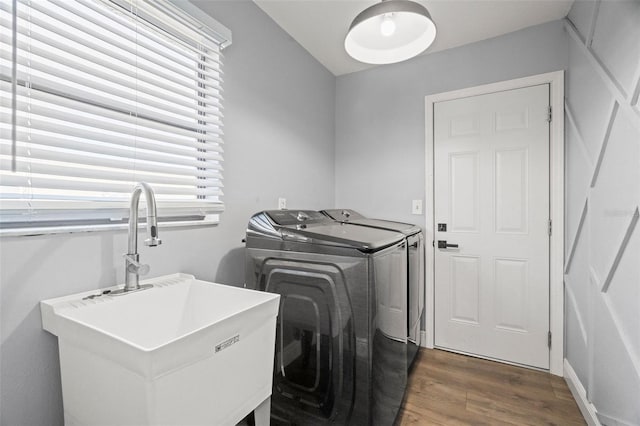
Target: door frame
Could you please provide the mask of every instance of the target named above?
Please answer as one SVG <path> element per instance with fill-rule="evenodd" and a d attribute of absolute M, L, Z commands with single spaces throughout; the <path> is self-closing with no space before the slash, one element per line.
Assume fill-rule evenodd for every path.
<path fill-rule="evenodd" d="M 564 256 L 564 70 L 552 72 L 430 95 L 425 97 L 425 175 L 426 179 L 425 214 L 425 254 L 426 258 L 425 289 L 425 317 L 428 325 L 422 340 L 422 346 L 434 349 L 435 319 L 434 275 L 435 249 L 428 241 L 434 241 L 434 166 L 433 162 L 434 152 L 434 103 L 545 84 L 550 84 L 550 103 L 552 110 L 552 119 L 550 129 L 550 158 L 549 177 L 550 217 L 552 221 L 552 233 L 550 237 L 549 266 L 549 324 L 552 335 L 550 353 L 550 373 L 563 377 L 564 343 L 564 276 L 563 272 Z"/>

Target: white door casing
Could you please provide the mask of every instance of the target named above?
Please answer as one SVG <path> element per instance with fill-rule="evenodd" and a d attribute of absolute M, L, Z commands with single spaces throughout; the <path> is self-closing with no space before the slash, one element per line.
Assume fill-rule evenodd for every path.
<path fill-rule="evenodd" d="M 547 342 L 549 327 L 549 238 L 548 231 L 549 209 L 549 84 L 535 86 L 435 103 L 434 111 L 434 201 L 436 229 L 435 265 L 435 346 L 476 355 L 545 369 L 549 369 L 549 352 Z M 441 248 L 438 243 L 445 240 L 459 247 Z"/>
<path fill-rule="evenodd" d="M 436 239 L 434 230 L 436 225 L 433 208 L 434 186 L 434 160 L 433 156 L 434 138 L 433 129 L 434 105 L 439 102 L 549 83 L 552 122 L 549 130 L 550 136 L 550 203 L 549 208 L 553 226 L 553 231 L 550 238 L 549 268 L 550 284 L 549 289 L 550 301 L 549 316 L 551 335 L 550 361 L 549 372 L 559 376 L 563 376 L 564 344 L 564 303 L 563 274 L 564 250 L 564 77 L 564 71 L 552 72 L 429 95 L 425 97 L 425 211 L 425 242 L 426 272 L 425 309 L 426 329 L 422 338 L 422 346 L 429 348 L 434 348 L 435 301 L 434 296 L 434 264 L 435 250 L 430 241 Z"/>

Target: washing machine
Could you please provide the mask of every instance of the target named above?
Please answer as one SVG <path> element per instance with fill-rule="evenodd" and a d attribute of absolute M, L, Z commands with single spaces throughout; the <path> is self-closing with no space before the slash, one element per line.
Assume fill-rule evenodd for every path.
<path fill-rule="evenodd" d="M 336 222 L 317 211 L 276 210 L 260 212 L 250 218 L 246 235 L 246 287 L 281 294 L 276 336 L 273 389 L 271 400 L 272 425 L 393 425 L 403 398 L 407 381 L 406 276 L 407 248 L 403 233 Z"/>
<path fill-rule="evenodd" d="M 407 326 L 408 331 L 407 366 L 411 367 L 417 354 L 420 344 L 422 318 L 424 314 L 425 288 L 425 253 L 423 232 L 419 226 L 406 223 L 367 218 L 358 212 L 347 209 L 328 209 L 320 211 L 325 215 L 339 222 L 359 225 L 398 232 L 405 235 L 408 251 L 407 276 L 408 288 L 407 295 L 408 299 Z"/>

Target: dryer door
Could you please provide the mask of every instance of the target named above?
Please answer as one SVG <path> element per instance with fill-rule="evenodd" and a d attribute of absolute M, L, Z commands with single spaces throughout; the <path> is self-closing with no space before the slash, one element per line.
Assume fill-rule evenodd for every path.
<path fill-rule="evenodd" d="M 355 339 L 354 327 L 349 299 L 341 271 L 334 265 L 320 264 L 272 259 L 267 260 L 263 268 L 264 278 L 264 291 L 281 294 L 276 339 L 276 355 L 274 373 L 274 387 L 272 397 L 272 412 L 277 417 L 296 422 L 311 418 L 346 424 L 351 414 L 354 389 Z"/>

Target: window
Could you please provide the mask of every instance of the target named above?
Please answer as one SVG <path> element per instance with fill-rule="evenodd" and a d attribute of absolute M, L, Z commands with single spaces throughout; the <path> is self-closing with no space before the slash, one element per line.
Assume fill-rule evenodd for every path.
<path fill-rule="evenodd" d="M 145 181 L 155 190 L 159 213 L 166 220 L 214 220 L 222 209 L 222 63 L 221 48 L 230 43 L 230 32 L 213 20 L 205 22 L 194 18 L 198 9 L 186 2 L 180 2 L 180 9 L 168 0 L 17 0 L 0 2 L 1 53 L 0 90 L 1 99 L 0 174 L 0 225 L 3 230 L 14 228 L 98 224 L 126 221 L 130 194 L 136 182 Z"/>

